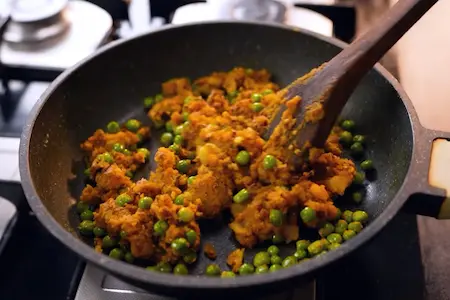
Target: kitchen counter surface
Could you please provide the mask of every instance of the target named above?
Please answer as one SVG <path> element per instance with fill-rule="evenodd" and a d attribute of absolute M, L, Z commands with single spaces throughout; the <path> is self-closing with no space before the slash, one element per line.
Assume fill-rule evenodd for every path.
<path fill-rule="evenodd" d="M 449 80 L 450 58 L 450 0 L 440 0 L 405 36 L 396 46 L 398 76 L 403 86 L 410 97 L 418 113 L 422 125 L 428 128 L 450 132 L 450 84 Z M 426 283 L 427 299 L 450 300 L 450 238 L 450 221 L 440 221 L 430 218 L 418 217 L 419 232 L 423 264 Z M 446 180 L 446 186 L 450 186 L 450 175 Z M 450 165 L 446 168 L 450 170 Z"/>

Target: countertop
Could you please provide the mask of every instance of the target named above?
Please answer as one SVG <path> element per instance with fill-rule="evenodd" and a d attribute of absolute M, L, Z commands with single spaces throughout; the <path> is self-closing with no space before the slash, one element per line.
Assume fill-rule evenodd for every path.
<path fill-rule="evenodd" d="M 413 102 L 423 126 L 432 129 L 442 130 L 450 132 L 450 84 L 449 80 L 450 56 L 450 0 L 440 0 L 404 37 L 395 47 L 397 58 L 397 70 L 400 81 Z M 418 222 L 422 256 L 426 281 L 427 299 L 450 299 L 450 221 L 440 221 L 430 218 L 418 217 Z M 447 185 L 450 179 L 448 176 Z"/>

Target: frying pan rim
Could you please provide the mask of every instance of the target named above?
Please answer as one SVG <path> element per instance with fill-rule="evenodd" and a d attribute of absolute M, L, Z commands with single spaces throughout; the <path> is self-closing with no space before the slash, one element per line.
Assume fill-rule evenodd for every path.
<path fill-rule="evenodd" d="M 280 282 L 302 277 L 314 272 L 343 257 L 364 244 L 377 234 L 398 212 L 406 200 L 408 195 L 405 187 L 414 161 L 414 156 L 416 151 L 415 136 L 420 127 L 415 110 L 409 98 L 397 80 L 383 67 L 379 63 L 373 68 L 393 87 L 405 106 L 411 126 L 413 141 L 412 156 L 405 179 L 392 200 L 379 216 L 371 222 L 369 226 L 354 238 L 347 242 L 337 249 L 319 257 L 278 272 L 262 274 L 257 276 L 242 276 L 237 279 L 230 278 L 226 280 L 201 276 L 175 276 L 167 274 L 146 271 L 145 269 L 115 260 L 106 255 L 97 252 L 91 247 L 73 235 L 56 221 L 40 199 L 31 176 L 29 165 L 29 149 L 33 128 L 42 108 L 57 88 L 81 67 L 104 53 L 130 41 L 139 39 L 159 33 L 187 27 L 225 25 L 252 26 L 269 27 L 284 30 L 295 31 L 301 34 L 315 38 L 343 49 L 347 44 L 334 38 L 325 36 L 311 31 L 281 24 L 263 22 L 226 20 L 228 21 L 207 21 L 197 22 L 181 25 L 168 25 L 157 30 L 142 33 L 133 37 L 113 42 L 101 48 L 64 72 L 55 79 L 41 96 L 30 112 L 21 136 L 19 155 L 19 162 L 21 181 L 25 195 L 32 209 L 41 223 L 45 226 L 47 230 L 67 247 L 88 261 L 112 274 L 127 278 L 145 285 L 171 289 L 176 288 L 186 290 L 215 290 L 249 288 L 268 284 L 272 285 Z"/>

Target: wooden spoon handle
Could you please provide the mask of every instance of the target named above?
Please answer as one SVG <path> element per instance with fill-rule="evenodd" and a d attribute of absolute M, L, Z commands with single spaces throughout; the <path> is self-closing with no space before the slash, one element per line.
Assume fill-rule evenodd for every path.
<path fill-rule="evenodd" d="M 308 100 L 316 101 L 310 95 L 322 95 L 328 91 L 331 91 L 328 97 L 322 97 L 325 116 L 314 128 L 310 128 L 311 133 L 298 137 L 298 143 L 302 144 L 309 139 L 314 146 L 321 147 L 324 143 L 339 114 L 362 78 L 373 66 L 438 0 L 400 0 L 378 21 L 379 25 L 374 26 L 368 31 L 333 58 L 327 64 L 314 78 L 315 84 L 311 84 L 308 90 L 309 96 L 307 97 L 304 105 L 309 105 Z M 300 112 L 299 118 L 303 117 Z"/>
<path fill-rule="evenodd" d="M 336 56 L 333 60 L 339 60 L 343 70 L 355 72 L 351 75 L 360 77 L 370 70 L 375 63 L 380 60 L 387 51 L 437 2 L 437 0 L 399 0 L 386 14 L 381 17 L 378 23 L 353 42 L 350 47 L 345 48 L 341 53 Z"/>

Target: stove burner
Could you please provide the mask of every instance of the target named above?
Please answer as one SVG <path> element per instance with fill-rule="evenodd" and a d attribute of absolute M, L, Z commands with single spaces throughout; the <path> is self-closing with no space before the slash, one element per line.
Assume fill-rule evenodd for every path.
<path fill-rule="evenodd" d="M 5 41 L 12 43 L 32 43 L 39 42 L 60 36 L 62 34 L 70 27 L 70 23 L 63 10 L 55 15 L 45 19 L 33 22 L 17 22 L 13 18 L 5 32 L 4 37 Z"/>
<path fill-rule="evenodd" d="M 177 300 L 175 298 L 152 294 L 142 289 L 134 287 L 110 275 L 108 275 L 99 269 L 89 264 L 86 267 L 80 282 L 77 293 L 74 300 Z M 258 300 L 312 300 L 316 299 L 316 285 L 313 280 L 309 283 L 296 288 L 292 290 L 277 294 L 264 297 Z"/>
<path fill-rule="evenodd" d="M 16 22 L 23 23 L 27 23 L 39 21 L 52 17 L 59 13 L 66 7 L 68 0 L 13 0 L 12 3 L 13 7 L 12 14 L 12 20 Z"/>
<path fill-rule="evenodd" d="M 240 2 L 236 3 L 233 9 L 232 14 L 235 19 L 242 20 L 250 20 L 269 21 L 273 22 L 284 23 L 286 11 L 285 5 L 279 2 L 271 0 L 255 0 L 251 1 L 245 0 L 241 0 Z"/>

